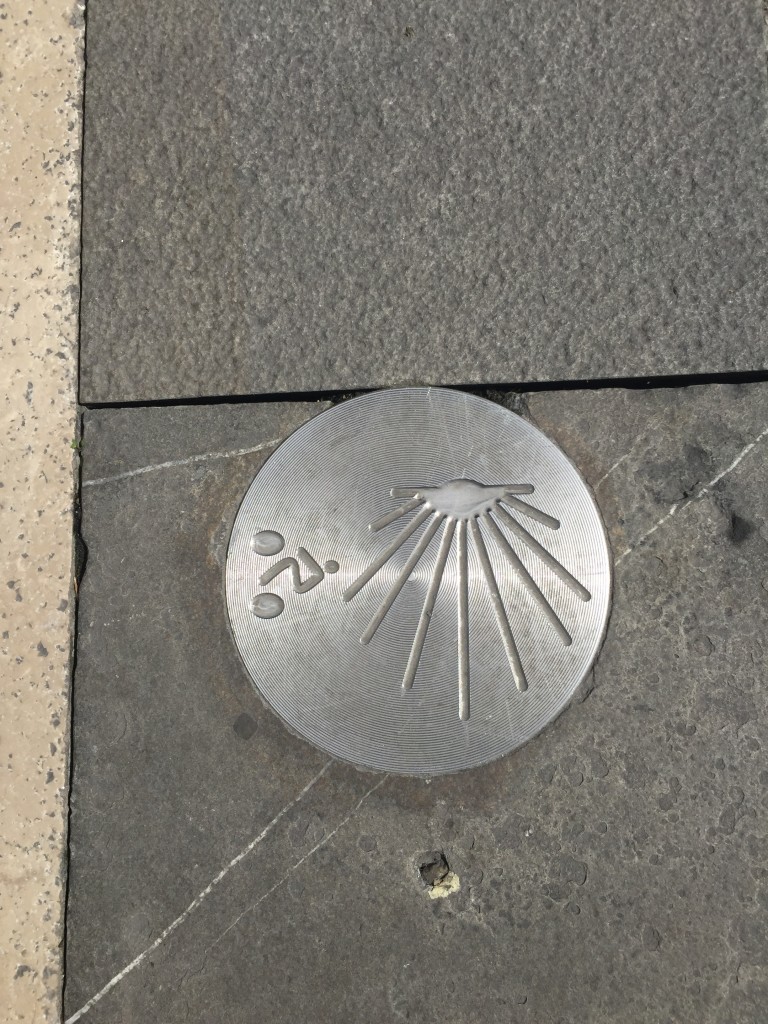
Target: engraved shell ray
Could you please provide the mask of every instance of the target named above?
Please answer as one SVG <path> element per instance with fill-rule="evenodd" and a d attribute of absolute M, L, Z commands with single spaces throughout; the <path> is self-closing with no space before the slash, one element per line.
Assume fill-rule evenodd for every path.
<path fill-rule="evenodd" d="M 411 514 L 416 515 L 344 591 L 344 601 L 350 601 L 377 576 L 381 569 L 414 535 L 419 539 L 361 637 L 362 644 L 370 643 L 418 563 L 440 530 L 439 549 L 403 676 L 402 687 L 409 691 L 413 686 L 451 547 L 456 546 L 458 602 L 457 643 L 458 713 L 463 722 L 470 718 L 470 694 L 469 653 L 471 618 L 468 585 L 468 544 L 475 548 L 513 680 L 521 693 L 529 687 L 488 551 L 488 543 L 495 543 L 555 634 L 565 646 L 571 646 L 572 636 L 525 566 L 499 524 L 531 550 L 582 602 L 591 600 L 591 593 L 539 542 L 512 515 L 525 516 L 555 531 L 560 528 L 560 521 L 517 496 L 534 494 L 534 484 L 485 485 L 465 477 L 436 486 L 392 487 L 390 496 L 409 500 L 368 524 L 374 533 Z"/>

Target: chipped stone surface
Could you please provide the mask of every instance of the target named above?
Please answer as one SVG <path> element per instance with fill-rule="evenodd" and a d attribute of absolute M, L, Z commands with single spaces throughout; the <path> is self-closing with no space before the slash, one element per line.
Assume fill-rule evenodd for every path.
<path fill-rule="evenodd" d="M 35 4 L 3 4 L 0 25 L 0 106 L 3 110 L 4 142 L 0 157 L 0 297 L 4 318 L 0 339 L 2 442 L 0 450 L 0 547 L 4 574 L 0 583 L 0 999 L 3 1021 L 52 1022 L 60 1020 L 67 805 L 68 737 L 72 607 L 72 517 L 74 488 L 77 310 L 79 255 L 79 157 L 83 27 L 81 7 L 75 3 L 46 0 Z"/>
<path fill-rule="evenodd" d="M 615 603 L 604 650 L 578 701 L 529 745 L 484 769 L 429 781 L 364 774 L 332 761 L 288 733 L 252 692 L 226 628 L 222 575 L 227 529 L 266 450 L 255 450 L 317 409 L 276 404 L 91 412 L 85 423 L 85 479 L 83 526 L 90 553 L 81 593 L 66 1006 L 69 1018 L 98 1024 L 260 1019 L 278 1022 L 311 1019 L 323 1024 L 409 1020 L 437 1024 L 495 1021 L 529 1024 L 695 1021 L 699 1024 L 755 1024 L 768 1000 L 768 835 L 766 831 L 768 700 L 763 680 L 768 632 L 768 385 L 647 390 L 598 390 L 529 395 L 520 405 L 574 457 L 598 495 L 616 558 Z M 419 873 L 426 851 L 441 851 L 462 886 L 441 899 L 429 900 Z"/>
<path fill-rule="evenodd" d="M 766 367 L 763 326 L 768 308 L 766 78 L 760 10 L 755 0 L 647 0 L 639 4 L 594 0 L 565 6 L 558 0 L 467 0 L 437 4 L 351 2 L 327 5 L 288 0 L 270 6 L 239 0 L 213 6 L 205 0 L 90 0 L 84 219 L 82 397 L 97 402 L 425 384 L 581 379 L 758 370 Z"/>

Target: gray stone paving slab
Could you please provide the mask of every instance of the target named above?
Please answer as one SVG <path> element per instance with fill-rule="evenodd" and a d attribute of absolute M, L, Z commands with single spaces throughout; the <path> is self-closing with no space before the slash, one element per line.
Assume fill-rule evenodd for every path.
<path fill-rule="evenodd" d="M 519 405 L 577 461 L 598 495 L 616 558 L 615 603 L 605 647 L 582 699 L 522 750 L 482 770 L 428 781 L 361 773 L 335 762 L 289 734 L 253 693 L 226 629 L 222 573 L 226 537 L 240 499 L 273 440 L 316 412 L 319 406 L 279 404 L 90 412 L 85 416 L 83 528 L 90 555 L 81 586 L 75 708 L 66 1006 L 68 1019 L 104 1024 L 247 1021 L 335 1024 L 412 1020 L 420 1024 L 681 1022 L 755 1024 L 768 998 L 768 771 L 768 697 L 763 686 L 768 632 L 768 529 L 764 499 L 768 469 L 768 386 L 644 390 L 597 390 L 531 395 Z M 417 872 L 433 851 L 442 851 L 461 888 L 444 899 L 431 899 Z"/>
<path fill-rule="evenodd" d="M 766 69 L 760 10 L 756 0 L 616 2 L 612 0 L 503 2 L 306 4 L 297 0 L 264 7 L 241 0 L 213 6 L 200 0 L 92 0 L 89 4 L 84 200 L 81 398 L 88 403 L 196 396 L 329 390 L 413 383 L 515 382 L 760 370 L 766 366 L 764 321 L 768 311 Z"/>

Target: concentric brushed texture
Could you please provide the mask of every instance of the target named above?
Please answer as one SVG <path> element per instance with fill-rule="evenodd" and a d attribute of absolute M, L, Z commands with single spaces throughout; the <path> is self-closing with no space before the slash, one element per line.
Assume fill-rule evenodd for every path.
<path fill-rule="evenodd" d="M 535 735 L 565 707 L 597 655 L 607 622 L 611 590 L 610 556 L 599 510 L 578 471 L 560 449 L 526 420 L 485 399 L 444 389 L 416 388 L 367 393 L 324 412 L 292 434 L 264 464 L 247 493 L 235 521 L 228 551 L 226 585 L 230 620 L 239 651 L 259 693 L 290 728 L 333 755 L 362 766 L 394 772 L 433 775 L 480 765 L 511 751 Z M 279 533 L 286 543 L 276 554 L 261 554 L 263 531 Z M 276 594 L 285 607 L 271 618 L 260 617 L 264 594 Z M 477 515 L 458 510 L 481 494 Z M 388 548 L 394 552 L 371 574 Z"/>

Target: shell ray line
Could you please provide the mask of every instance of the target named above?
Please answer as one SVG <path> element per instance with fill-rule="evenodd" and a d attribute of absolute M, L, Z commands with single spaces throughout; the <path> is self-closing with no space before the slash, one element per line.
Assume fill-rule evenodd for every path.
<path fill-rule="evenodd" d="M 433 509 L 425 508 L 406 526 L 369 566 L 347 589 L 343 595 L 344 601 L 348 602 L 376 575 L 383 566 L 433 513 Z"/>
<path fill-rule="evenodd" d="M 522 527 L 502 505 L 497 504 L 495 511 L 504 525 L 529 547 L 558 577 L 563 583 L 585 602 L 591 600 L 591 593 L 552 555 L 526 530 Z"/>
<path fill-rule="evenodd" d="M 459 717 L 463 722 L 470 718 L 470 695 L 469 634 L 468 579 L 467 520 L 459 520 L 457 528 L 458 607 L 458 669 L 459 691 Z"/>
<path fill-rule="evenodd" d="M 377 532 L 407 513 L 413 510 L 423 503 L 424 499 L 417 493 L 406 503 L 380 517 L 369 525 L 369 529 L 373 532 Z"/>
<path fill-rule="evenodd" d="M 418 543 L 408 558 L 389 591 L 361 638 L 361 643 L 366 644 L 371 640 L 417 564 L 429 545 L 444 517 L 436 516 L 421 537 Z"/>
<path fill-rule="evenodd" d="M 528 686 L 520 656 L 516 646 L 510 625 L 478 521 L 473 519 L 470 524 L 473 541 L 479 557 L 482 570 L 491 600 L 498 627 L 516 686 L 519 691 L 525 691 Z"/>
<path fill-rule="evenodd" d="M 558 634 L 565 646 L 571 646 L 572 638 L 554 610 L 535 582 L 491 515 L 489 514 L 484 518 L 496 542 L 532 598 L 539 606 L 542 612 Z"/>
<path fill-rule="evenodd" d="M 516 499 L 507 492 L 502 500 L 507 505 L 519 512 L 521 514 L 544 525 L 553 530 L 558 530 L 560 527 L 560 521 L 525 502 Z"/>
<path fill-rule="evenodd" d="M 438 556 L 418 623 L 402 684 L 404 689 L 408 691 L 412 688 L 422 653 L 427 634 L 453 540 L 456 524 L 455 520 L 449 519 L 445 525 L 438 552 Z"/>

